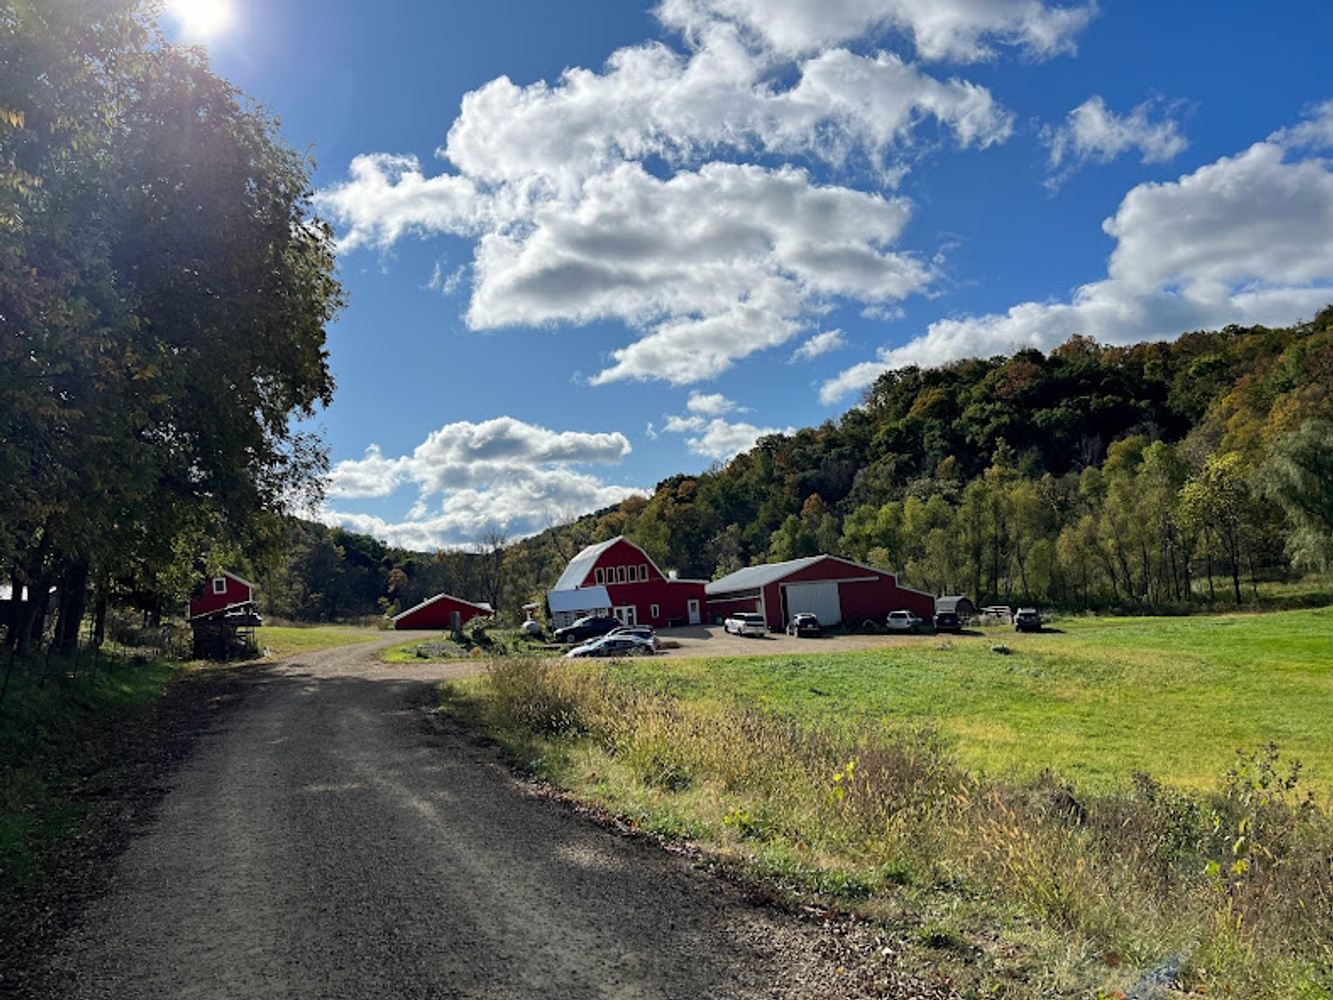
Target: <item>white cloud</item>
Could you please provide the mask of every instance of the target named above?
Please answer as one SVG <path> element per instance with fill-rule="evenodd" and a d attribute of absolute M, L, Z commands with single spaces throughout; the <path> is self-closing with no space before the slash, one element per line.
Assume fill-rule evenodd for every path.
<path fill-rule="evenodd" d="M 733 401 L 720 393 L 706 394 L 696 391 L 690 394 L 686 404 L 687 410 L 691 413 L 709 416 L 720 416 L 741 408 Z"/>
<path fill-rule="evenodd" d="M 1323 149 L 1333 147 L 1333 98 L 1311 107 L 1303 120 L 1295 125 L 1279 130 L 1269 137 L 1269 141 L 1291 149 Z"/>
<path fill-rule="evenodd" d="M 802 170 L 714 162 L 661 181 L 636 164 L 624 164 L 587 182 L 579 205 L 550 204 L 535 211 L 532 228 L 521 234 L 487 234 L 478 245 L 476 269 L 480 276 L 467 316 L 473 328 L 619 319 L 642 331 L 640 339 L 612 353 L 613 364 L 593 377 L 594 385 L 626 378 L 657 378 L 685 385 L 717 375 L 750 353 L 783 343 L 799 330 L 806 315 L 828 299 L 849 295 L 871 302 L 893 302 L 927 286 L 932 273 L 916 257 L 889 249 L 905 225 L 911 209 L 904 200 L 838 187 L 814 185 Z"/>
<path fill-rule="evenodd" d="M 706 418 L 696 415 L 669 415 L 663 426 L 663 431 L 670 433 L 683 433 L 702 430 L 707 424 Z"/>
<path fill-rule="evenodd" d="M 930 287 L 934 270 L 917 255 L 897 248 L 912 207 L 904 198 L 886 196 L 920 149 L 939 145 L 934 133 L 918 146 L 918 131 L 928 121 L 958 147 L 986 148 L 1011 136 L 1014 120 L 985 87 L 966 80 L 937 78 L 901 55 L 877 49 L 885 32 L 906 32 L 925 58 L 989 58 L 1000 44 L 1041 55 L 1067 50 L 1091 7 L 1053 7 L 1034 0 L 893 0 L 888 4 L 848 0 L 827 3 L 667 2 L 659 11 L 667 26 L 682 29 L 684 48 L 653 41 L 616 50 L 601 69 L 568 68 L 557 81 L 520 85 L 502 76 L 467 94 L 438 154 L 449 166 L 431 177 L 414 157 L 379 153 L 355 157 L 346 181 L 318 193 L 317 205 L 340 224 L 342 250 L 389 246 L 408 235 L 453 234 L 476 238 L 472 266 L 449 281 L 471 285 L 466 321 L 472 329 L 619 321 L 634 335 L 590 382 L 658 378 L 682 385 L 714 377 L 748 354 L 785 344 L 831 306 L 847 301 L 879 311 Z M 865 179 L 870 189 L 813 181 L 800 164 L 831 165 L 835 176 Z"/>
<path fill-rule="evenodd" d="M 1116 240 L 1105 278 L 1079 287 L 1068 302 L 1023 302 L 1000 314 L 938 320 L 923 335 L 899 347 L 881 349 L 878 359 L 851 367 L 821 387 L 822 401 L 832 403 L 871 384 L 881 372 L 912 364 L 931 365 L 971 356 L 984 356 L 1028 345 L 1047 350 L 1078 332 L 1112 344 L 1171 337 L 1187 330 L 1237 323 L 1278 325 L 1312 313 L 1333 300 L 1333 169 L 1322 159 L 1290 159 L 1288 150 L 1269 140 L 1205 166 L 1170 183 L 1148 183 L 1132 188 L 1103 229 Z"/>
<path fill-rule="evenodd" d="M 692 452 L 721 461 L 726 461 L 743 451 L 751 449 L 760 437 L 780 433 L 793 434 L 794 428 L 761 427 L 745 422 L 729 422 L 719 417 L 707 422 L 699 436 L 687 438 L 686 445 Z"/>
<path fill-rule="evenodd" d="M 619 463 L 631 450 L 628 440 L 620 433 L 558 432 L 505 416 L 480 423 L 457 422 L 433 431 L 411 454 L 389 459 L 373 444 L 361 459 L 338 462 L 330 473 L 329 498 L 386 497 L 408 482 L 417 485 L 420 497 L 404 522 L 392 523 L 372 515 L 328 509 L 320 513 L 323 520 L 370 533 L 399 545 L 428 548 L 469 542 L 491 528 L 505 528 L 515 536 L 537 532 L 569 510 L 584 512 L 611 505 L 643 490 L 603 483 L 599 478 L 576 469 L 579 465 Z M 433 514 L 428 500 L 440 498 Z"/>
<path fill-rule="evenodd" d="M 469 234 L 480 232 L 492 214 L 492 205 L 469 178 L 445 173 L 426 179 L 415 156 L 377 153 L 356 156 L 350 163 L 348 181 L 319 191 L 318 204 L 347 229 L 339 242 L 340 250 L 347 251 L 366 245 L 388 246 L 405 234 L 449 232 Z"/>
<path fill-rule="evenodd" d="M 334 466 L 330 473 L 327 492 L 329 496 L 356 498 L 388 496 L 396 490 L 404 479 L 406 458 L 385 459 L 378 444 L 370 444 L 362 459 L 341 461 Z"/>
<path fill-rule="evenodd" d="M 746 422 L 734 422 L 724 419 L 725 414 L 746 410 L 721 394 L 702 394 L 694 391 L 689 397 L 686 407 L 689 412 L 684 415 L 668 415 L 662 427 L 663 432 L 694 435 L 686 438 L 686 445 L 691 452 L 717 460 L 727 460 L 752 447 L 759 437 L 777 433 L 794 433 L 793 428 L 760 427 Z"/>
<path fill-rule="evenodd" d="M 712 25 L 688 55 L 656 42 L 616 50 L 602 72 L 581 68 L 567 69 L 556 84 L 519 85 L 503 76 L 466 95 L 441 153 L 465 176 L 487 185 L 541 180 L 546 189 L 571 197 L 581 182 L 622 162 L 659 156 L 679 166 L 725 150 L 804 156 L 838 163 L 857 148 L 878 162 L 895 147 L 910 144 L 912 132 L 923 118 L 931 117 L 952 130 L 959 145 L 984 147 L 1009 138 L 1013 116 L 999 106 L 984 87 L 960 80 L 940 81 L 889 53 L 863 56 L 836 48 L 795 63 L 796 83 L 784 88 L 770 81 L 777 64 L 771 55 L 745 45 L 732 28 Z"/>
<path fill-rule="evenodd" d="M 847 342 L 843 332 L 839 329 L 834 329 L 816 334 L 805 341 L 792 353 L 790 361 L 808 361 L 846 346 Z"/>
<path fill-rule="evenodd" d="M 976 61 L 995 57 L 995 44 L 1017 47 L 1037 58 L 1074 51 L 1074 40 L 1095 14 L 1095 3 L 1059 6 L 1032 0 L 663 0 L 657 12 L 665 24 L 693 34 L 705 31 L 719 20 L 735 23 L 759 36 L 773 50 L 791 55 L 808 52 L 888 31 L 900 32 L 910 37 L 921 57 L 934 60 Z"/>
<path fill-rule="evenodd" d="M 1137 149 L 1144 164 L 1167 162 L 1185 150 L 1189 142 L 1180 134 L 1178 122 L 1168 117 L 1154 122 L 1150 117 L 1153 101 L 1140 104 L 1127 115 L 1119 115 L 1108 109 L 1100 96 L 1093 96 L 1069 112 L 1065 122 L 1058 127 L 1046 129 L 1043 137 L 1049 147 L 1049 165 L 1055 173 L 1051 182 L 1054 187 L 1080 166 L 1087 163 L 1107 163 L 1127 152 Z"/>

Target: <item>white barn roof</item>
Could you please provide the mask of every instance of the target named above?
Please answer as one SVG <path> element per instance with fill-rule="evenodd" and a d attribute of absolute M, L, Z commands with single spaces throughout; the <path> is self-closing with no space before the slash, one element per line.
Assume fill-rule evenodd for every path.
<path fill-rule="evenodd" d="M 551 612 L 556 613 L 592 610 L 613 607 L 608 592 L 604 586 L 594 586 L 585 588 L 557 589 L 548 592 L 547 596 Z"/>
<path fill-rule="evenodd" d="M 622 535 L 606 541 L 587 546 L 573 557 L 559 578 L 552 592 L 569 591 L 579 588 L 602 554 L 612 546 L 623 539 Z"/>
<path fill-rule="evenodd" d="M 707 584 L 705 590 L 708 595 L 731 593 L 760 588 L 823 560 L 827 556 L 817 555 L 798 559 L 743 568 Z"/>

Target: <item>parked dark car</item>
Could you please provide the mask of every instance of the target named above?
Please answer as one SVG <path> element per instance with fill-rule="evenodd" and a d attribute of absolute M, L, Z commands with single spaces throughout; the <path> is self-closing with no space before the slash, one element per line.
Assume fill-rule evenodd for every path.
<path fill-rule="evenodd" d="M 789 636 L 804 637 L 822 637 L 822 629 L 821 624 L 816 616 L 810 613 L 796 613 L 790 620 L 785 631 Z"/>
<path fill-rule="evenodd" d="M 960 617 L 956 612 L 950 611 L 940 611 L 935 614 L 934 619 L 934 627 L 937 632 L 961 632 L 962 628 L 962 622 Z"/>
<path fill-rule="evenodd" d="M 555 640 L 562 643 L 581 642 L 604 635 L 621 626 L 622 622 L 614 616 L 586 616 L 577 620 L 570 625 L 555 630 L 554 635 Z"/>
<path fill-rule="evenodd" d="M 1019 608 L 1013 617 L 1014 627 L 1017 632 L 1040 632 L 1042 628 L 1042 622 L 1039 612 L 1034 608 Z"/>

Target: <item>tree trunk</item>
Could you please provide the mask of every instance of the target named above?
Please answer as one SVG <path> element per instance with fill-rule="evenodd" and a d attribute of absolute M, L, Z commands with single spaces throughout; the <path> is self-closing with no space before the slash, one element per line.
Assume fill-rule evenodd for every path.
<path fill-rule="evenodd" d="M 98 587 L 95 605 L 92 641 L 95 649 L 100 647 L 104 642 L 108 600 L 104 585 Z"/>
<path fill-rule="evenodd" d="M 79 560 L 68 567 L 62 578 L 59 599 L 59 608 L 54 640 L 55 650 L 58 655 L 69 656 L 76 651 L 86 604 L 87 584 L 89 569 L 87 560 Z"/>

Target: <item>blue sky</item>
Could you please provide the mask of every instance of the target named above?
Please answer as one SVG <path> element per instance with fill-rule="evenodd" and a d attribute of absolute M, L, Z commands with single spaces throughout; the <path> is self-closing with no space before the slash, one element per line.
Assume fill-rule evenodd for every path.
<path fill-rule="evenodd" d="M 350 305 L 329 333 L 338 398 L 319 419 L 335 465 L 324 519 L 420 549 L 468 543 L 495 526 L 519 535 L 728 458 L 763 430 L 812 425 L 842 413 L 885 368 L 1058 343 L 1075 331 L 1122 343 L 1232 322 L 1290 323 L 1333 299 L 1333 91 L 1325 63 L 1333 6 L 1321 0 L 1272 4 L 1043 3 L 1038 0 L 667 0 L 660 6 L 615 2 L 457 4 L 176 0 L 167 29 L 207 45 L 217 69 L 281 118 L 288 142 L 315 155 L 319 207 L 341 237 L 340 266 Z M 204 34 L 178 14 L 226 4 L 232 16 Z"/>

